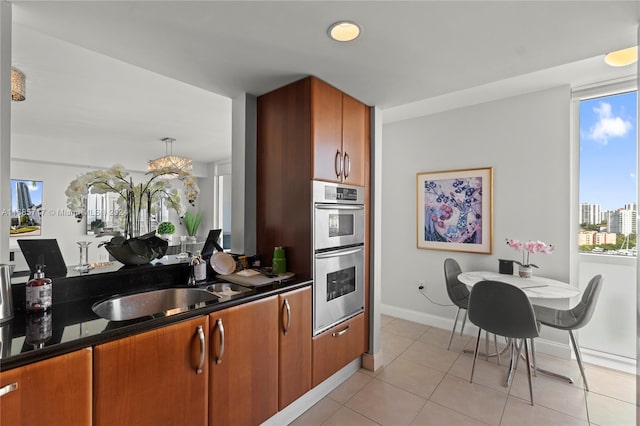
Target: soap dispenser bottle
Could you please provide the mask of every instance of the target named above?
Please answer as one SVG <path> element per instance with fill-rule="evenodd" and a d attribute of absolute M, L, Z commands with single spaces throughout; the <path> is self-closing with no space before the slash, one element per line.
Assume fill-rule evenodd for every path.
<path fill-rule="evenodd" d="M 43 268 L 47 265 L 36 265 L 36 271 L 33 279 L 29 280 L 26 285 L 26 310 L 31 313 L 48 311 L 52 305 L 52 280 L 44 276 Z"/>

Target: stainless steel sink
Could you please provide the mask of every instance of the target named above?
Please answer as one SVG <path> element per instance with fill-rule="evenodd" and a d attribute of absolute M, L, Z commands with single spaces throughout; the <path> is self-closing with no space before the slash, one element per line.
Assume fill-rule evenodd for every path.
<path fill-rule="evenodd" d="M 92 310 L 100 317 L 113 321 L 122 321 L 151 316 L 168 316 L 191 309 L 199 308 L 218 301 L 218 296 L 203 289 L 195 288 L 171 288 L 113 297 L 97 303 L 92 306 Z"/>
<path fill-rule="evenodd" d="M 231 283 L 213 283 L 215 284 L 210 284 L 205 287 L 206 291 L 210 292 L 214 294 L 219 297 L 220 301 L 225 301 L 235 299 L 244 296 L 254 290 L 237 284 Z"/>

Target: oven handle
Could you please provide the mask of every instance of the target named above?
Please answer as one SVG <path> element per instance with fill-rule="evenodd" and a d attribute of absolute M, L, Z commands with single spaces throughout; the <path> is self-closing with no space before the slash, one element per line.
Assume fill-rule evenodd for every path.
<path fill-rule="evenodd" d="M 364 210 L 364 205 L 358 204 L 316 204 L 315 207 L 316 209 L 323 210 Z"/>
<path fill-rule="evenodd" d="M 344 249 L 327 252 L 319 253 L 315 255 L 315 259 L 323 259 L 348 255 L 354 254 L 363 251 L 363 246 L 358 246 L 360 247 Z"/>

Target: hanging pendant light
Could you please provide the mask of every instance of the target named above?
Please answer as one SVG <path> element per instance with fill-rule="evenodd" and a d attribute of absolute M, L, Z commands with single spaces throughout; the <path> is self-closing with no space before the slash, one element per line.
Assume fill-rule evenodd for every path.
<path fill-rule="evenodd" d="M 165 149 L 166 155 L 164 156 L 148 162 L 148 172 L 157 173 L 169 169 L 176 169 L 189 172 L 192 168 L 192 159 L 173 155 L 172 150 L 172 145 L 175 140 L 176 139 L 167 137 L 160 140 L 165 141 Z M 178 175 L 174 173 L 165 173 L 160 176 L 168 179 L 177 177 Z"/>
<path fill-rule="evenodd" d="M 26 81 L 25 74 L 17 68 L 11 67 L 11 97 L 12 101 L 25 101 L 26 85 Z"/>

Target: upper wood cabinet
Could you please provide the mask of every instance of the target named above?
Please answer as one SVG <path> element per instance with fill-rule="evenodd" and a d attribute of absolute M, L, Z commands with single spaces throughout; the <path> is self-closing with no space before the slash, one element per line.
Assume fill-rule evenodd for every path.
<path fill-rule="evenodd" d="M 209 390 L 209 425 L 258 425 L 277 413 L 278 406 L 278 295 L 226 309 L 210 314 L 211 339 Z M 187 424 L 185 421 L 177 424 Z"/>
<path fill-rule="evenodd" d="M 0 388 L 4 392 L 0 398 L 0 425 L 6 425 L 87 425 L 91 425 L 92 366 L 91 361 L 92 355 L 90 348 L 77 351 L 0 373 Z"/>
<path fill-rule="evenodd" d="M 279 386 L 278 390 L 279 410 L 284 408 L 311 389 L 312 375 L 311 369 L 312 355 L 312 287 L 307 287 L 278 295 L 280 308 L 279 341 Z"/>
<path fill-rule="evenodd" d="M 266 266 L 270 265 L 274 245 L 285 247 L 288 267 L 299 276 L 310 277 L 312 272 L 311 261 L 312 198 L 310 181 L 314 179 L 368 187 L 370 122 L 369 107 L 315 77 L 308 77 L 257 97 L 257 158 L 256 235 L 257 253 L 263 256 Z M 345 163 L 347 174 L 344 178 Z"/>
<path fill-rule="evenodd" d="M 208 336 L 208 317 L 205 316 L 96 346 L 94 350 L 94 425 L 176 425 L 180 424 L 203 425 L 207 424 Z"/>
<path fill-rule="evenodd" d="M 368 107 L 357 100 L 322 81 L 312 77 L 310 81 L 311 99 L 311 126 L 313 150 L 313 179 L 361 186 L 365 185 L 366 140 L 368 133 Z"/>

